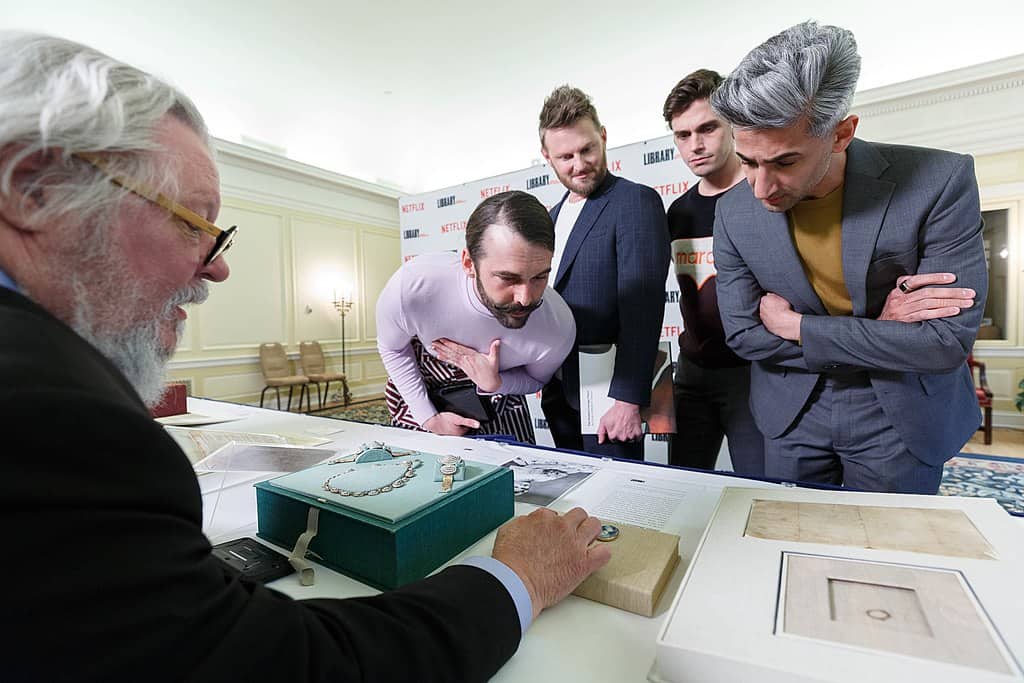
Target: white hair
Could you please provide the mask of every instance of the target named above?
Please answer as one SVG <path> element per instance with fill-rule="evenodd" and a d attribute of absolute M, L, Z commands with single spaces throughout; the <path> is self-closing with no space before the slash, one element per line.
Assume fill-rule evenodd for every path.
<path fill-rule="evenodd" d="M 154 168 L 147 153 L 158 148 L 152 136 L 156 123 L 170 113 L 195 131 L 209 148 L 209 139 L 205 124 L 194 104 L 184 94 L 155 77 L 86 46 L 60 38 L 0 30 L 0 151 L 6 151 L 0 162 L 0 193 L 7 196 L 13 188 L 15 170 L 21 162 L 35 154 L 49 155 L 44 170 L 32 177 L 18 180 L 24 185 L 18 188 L 27 198 L 44 185 L 54 201 L 33 209 L 31 220 L 43 222 L 60 215 L 75 215 L 94 220 L 125 192 L 74 154 L 82 152 L 111 152 L 111 171 L 141 180 L 159 189 L 175 192 L 174 178 L 169 169 Z"/>
<path fill-rule="evenodd" d="M 173 196 L 177 193 L 176 171 L 170 164 L 157 162 L 155 130 L 162 117 L 172 115 L 194 131 L 209 149 L 209 137 L 204 123 L 194 104 L 178 90 L 150 75 L 81 44 L 49 36 L 0 31 L 0 194 L 8 198 L 15 191 L 22 197 L 26 226 L 59 224 L 66 237 L 54 247 L 71 311 L 65 322 L 120 368 L 147 404 L 152 405 L 161 396 L 166 365 L 173 350 L 161 343 L 161 327 L 175 321 L 177 305 L 205 300 L 208 289 L 204 280 L 182 287 L 158 310 L 127 327 L 117 324 L 131 305 L 142 300 L 143 283 L 130 278 L 117 245 L 108 238 L 111 216 L 128 191 L 111 182 L 108 173 L 130 177 Z M 108 172 L 101 172 L 77 155 L 81 153 L 104 153 Z M 23 291 L 32 298 L 32 289 L 23 284 Z"/>
<path fill-rule="evenodd" d="M 752 50 L 711 96 L 711 104 L 715 112 L 734 127 L 741 129 L 772 129 L 789 127 L 806 116 L 809 133 L 816 137 L 826 137 L 849 112 L 859 76 L 861 61 L 852 31 L 833 26 L 821 26 L 809 20 L 783 31 Z"/>
<path fill-rule="evenodd" d="M 187 304 L 202 304 L 210 294 L 207 281 L 200 280 L 182 287 L 166 302 L 157 316 L 113 333 L 101 330 L 99 322 L 108 313 L 89 302 L 88 287 L 77 273 L 71 277 L 71 291 L 74 306 L 72 328 L 118 367 L 133 386 L 144 403 L 151 407 L 157 404 L 164 393 L 167 366 L 174 349 L 165 349 L 161 344 L 161 323 L 176 320 L 176 307 Z M 101 275 L 123 289 L 134 287 L 134 291 L 124 292 L 126 297 L 133 299 L 139 296 L 139 283 L 132 283 L 121 275 L 117 264 L 111 264 L 112 268 Z M 180 341 L 184 326 L 184 320 L 176 323 L 176 339 Z"/>

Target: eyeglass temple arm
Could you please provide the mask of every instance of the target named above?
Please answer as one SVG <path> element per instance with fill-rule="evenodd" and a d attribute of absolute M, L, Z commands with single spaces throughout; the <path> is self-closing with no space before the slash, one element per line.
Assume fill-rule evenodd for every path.
<path fill-rule="evenodd" d="M 138 183 L 114 174 L 109 171 L 109 163 L 97 154 L 86 152 L 79 152 L 74 155 L 94 166 L 107 175 L 111 181 L 129 191 L 157 204 L 214 237 L 218 238 L 223 232 L 222 230 L 195 212 L 173 201 L 161 193 Z"/>

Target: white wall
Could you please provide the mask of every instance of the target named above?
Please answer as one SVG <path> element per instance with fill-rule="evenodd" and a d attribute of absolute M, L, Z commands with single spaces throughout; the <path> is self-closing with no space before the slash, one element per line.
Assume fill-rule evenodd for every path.
<path fill-rule="evenodd" d="M 239 233 L 228 257 L 231 275 L 226 282 L 212 286 L 209 301 L 191 312 L 184 341 L 170 365 L 172 377 L 191 380 L 193 395 L 253 403 L 265 384 L 258 366 L 258 344 L 273 341 L 283 343 L 295 360 L 299 341 L 318 340 L 324 347 L 331 370 L 341 370 L 341 319 L 331 303 L 332 288 L 325 278 L 330 272 L 351 283 L 356 301 L 346 320 L 347 372 L 354 395 L 381 393 L 386 375 L 376 351 L 375 304 L 380 290 L 399 264 L 397 197 L 386 189 L 224 141 L 216 141 L 223 205 L 218 224 L 239 226 Z"/>

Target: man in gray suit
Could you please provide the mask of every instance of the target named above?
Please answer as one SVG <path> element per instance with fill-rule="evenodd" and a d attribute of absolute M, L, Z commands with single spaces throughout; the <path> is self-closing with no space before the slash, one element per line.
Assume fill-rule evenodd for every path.
<path fill-rule="evenodd" d="M 871 143 L 854 138 L 858 117 L 848 114 L 861 63 L 851 31 L 809 22 L 788 29 L 753 50 L 711 97 L 714 110 L 735 128 L 736 150 L 748 178 L 718 201 L 714 232 L 719 304 L 728 345 L 752 362 L 751 409 L 766 440 L 766 473 L 769 477 L 839 484 L 863 490 L 933 493 L 938 490 L 944 461 L 954 456 L 979 425 L 979 412 L 965 358 L 973 345 L 988 288 L 978 191 L 971 157 L 938 150 Z"/>

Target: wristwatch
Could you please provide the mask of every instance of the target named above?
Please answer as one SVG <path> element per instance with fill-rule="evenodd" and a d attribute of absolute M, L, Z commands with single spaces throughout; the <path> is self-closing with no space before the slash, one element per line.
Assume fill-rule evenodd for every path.
<path fill-rule="evenodd" d="M 451 491 L 454 481 L 454 477 L 462 463 L 462 457 L 455 455 L 447 455 L 439 458 L 439 472 L 442 476 L 441 493 L 447 493 Z"/>

